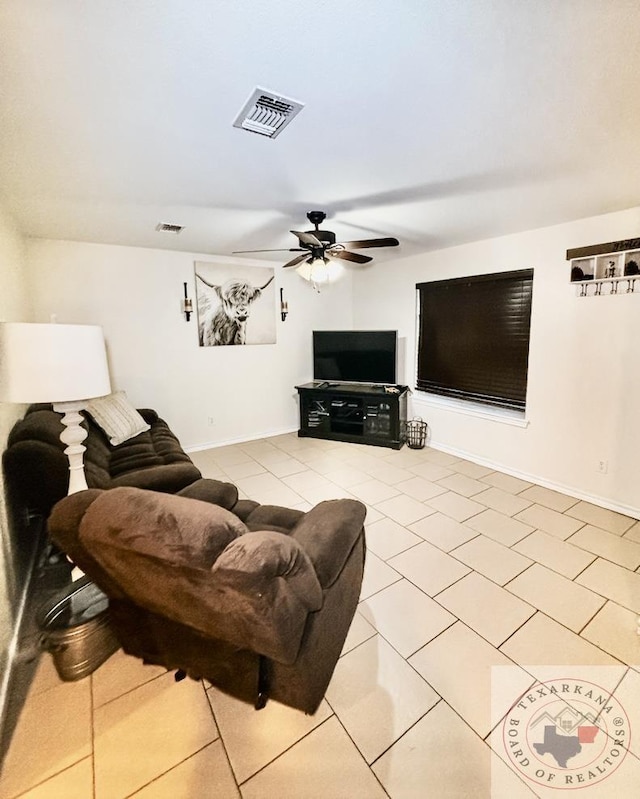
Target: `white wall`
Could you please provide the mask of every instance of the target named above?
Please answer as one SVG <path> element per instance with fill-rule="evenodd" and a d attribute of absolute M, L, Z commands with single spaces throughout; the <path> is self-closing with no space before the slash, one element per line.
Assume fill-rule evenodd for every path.
<path fill-rule="evenodd" d="M 0 208 L 0 321 L 29 321 L 31 311 L 23 269 L 24 263 L 23 241 L 12 219 Z M 6 671 L 9 644 L 11 638 L 22 586 L 20 576 L 15 573 L 13 560 L 12 543 L 4 503 L 4 492 L 0 490 L 0 706 L 4 698 L 5 682 L 2 676 Z M 22 415 L 25 407 L 0 403 L 0 451 L 4 451 L 8 434 L 15 421 Z"/>
<path fill-rule="evenodd" d="M 434 445 L 594 500 L 640 518 L 640 427 L 637 414 L 640 407 L 640 294 L 579 298 L 575 286 L 570 285 L 566 249 L 640 236 L 640 207 L 625 211 L 389 262 L 359 272 L 354 279 L 354 327 L 396 328 L 407 341 L 404 382 L 415 388 L 416 282 L 527 268 L 534 268 L 534 285 L 526 419 L 530 422 L 525 429 L 425 404 L 425 394 L 413 393 L 413 413 L 428 422 Z M 600 459 L 608 460 L 608 474 L 599 474 L 595 467 Z"/>
<path fill-rule="evenodd" d="M 187 449 L 262 436 L 298 428 L 298 403 L 294 386 L 312 378 L 311 329 L 325 327 L 348 327 L 352 326 L 351 278 L 324 289 L 318 294 L 292 270 L 282 270 L 277 262 L 252 261 L 188 253 L 106 245 L 30 239 L 26 250 L 36 321 L 47 322 L 53 313 L 61 323 L 98 323 L 104 328 L 114 389 L 124 389 L 136 407 L 153 407 L 165 418 Z M 195 260 L 275 267 L 277 344 L 199 348 L 196 313 L 187 324 L 179 309 L 185 281 L 195 304 L 194 267 Z M 285 322 L 279 320 L 279 289 L 282 285 L 291 312 Z"/>

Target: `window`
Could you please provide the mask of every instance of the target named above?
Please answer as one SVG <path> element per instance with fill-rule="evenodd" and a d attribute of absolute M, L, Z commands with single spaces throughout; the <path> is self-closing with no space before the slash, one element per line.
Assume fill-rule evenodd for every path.
<path fill-rule="evenodd" d="M 417 390 L 524 411 L 526 398 L 533 270 L 516 271 L 416 284 L 419 302 L 417 384 Z"/>

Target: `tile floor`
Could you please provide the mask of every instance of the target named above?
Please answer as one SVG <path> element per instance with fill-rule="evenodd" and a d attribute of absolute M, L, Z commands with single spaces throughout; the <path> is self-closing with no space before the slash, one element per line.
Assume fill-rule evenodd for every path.
<path fill-rule="evenodd" d="M 325 700 L 313 718 L 271 702 L 259 713 L 205 685 L 188 680 L 175 684 L 172 674 L 117 653 L 90 677 L 77 683 L 60 683 L 48 655 L 42 659 L 0 777 L 2 799 L 189 799 L 239 797 L 246 799 L 392 797 L 527 797 L 551 795 L 492 755 L 500 720 L 521 694 L 554 665 L 567 674 L 594 667 L 602 669 L 605 690 L 620 698 L 640 729 L 640 522 L 432 449 L 394 451 L 381 448 L 305 439 L 292 434 L 192 454 L 205 476 L 236 482 L 243 495 L 262 502 L 306 509 L 325 498 L 356 497 L 367 505 L 368 554 L 360 604 Z M 616 796 L 636 795 L 640 772 L 639 734 L 610 785 Z M 605 779 L 585 795 L 607 796 Z M 495 678 L 508 666 L 508 684 Z"/>

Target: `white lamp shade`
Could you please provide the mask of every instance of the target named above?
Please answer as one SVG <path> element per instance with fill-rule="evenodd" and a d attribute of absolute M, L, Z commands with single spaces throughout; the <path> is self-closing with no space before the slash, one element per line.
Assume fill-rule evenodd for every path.
<path fill-rule="evenodd" d="M 111 390 L 103 332 L 101 327 L 92 325 L 45 324 L 29 323 L 0 323 L 0 399 L 5 402 L 24 403 L 48 402 L 57 403 L 77 401 L 110 394 Z"/>
<path fill-rule="evenodd" d="M 310 262 L 305 262 L 295 270 L 302 278 L 314 284 L 321 285 L 334 282 L 339 279 L 344 271 L 342 265 L 331 259 L 314 259 Z"/>

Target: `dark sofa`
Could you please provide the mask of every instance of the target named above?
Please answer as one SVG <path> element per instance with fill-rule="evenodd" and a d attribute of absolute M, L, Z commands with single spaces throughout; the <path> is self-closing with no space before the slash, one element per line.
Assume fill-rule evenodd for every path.
<path fill-rule="evenodd" d="M 83 454 L 88 487 L 105 489 L 121 486 L 132 486 L 170 493 L 175 493 L 199 480 L 202 474 L 183 450 L 176 436 L 154 410 L 141 408 L 139 412 L 150 426 L 148 430 L 115 447 L 110 444 L 106 435 L 86 412 L 83 424 L 88 434 L 84 444 L 87 451 Z M 53 505 L 67 494 L 69 478 L 69 463 L 59 436 L 62 431 L 61 414 L 54 412 L 49 404 L 30 405 L 23 419 L 18 421 L 11 430 L 3 457 L 3 469 L 9 506 L 17 516 L 25 513 L 47 517 Z"/>

